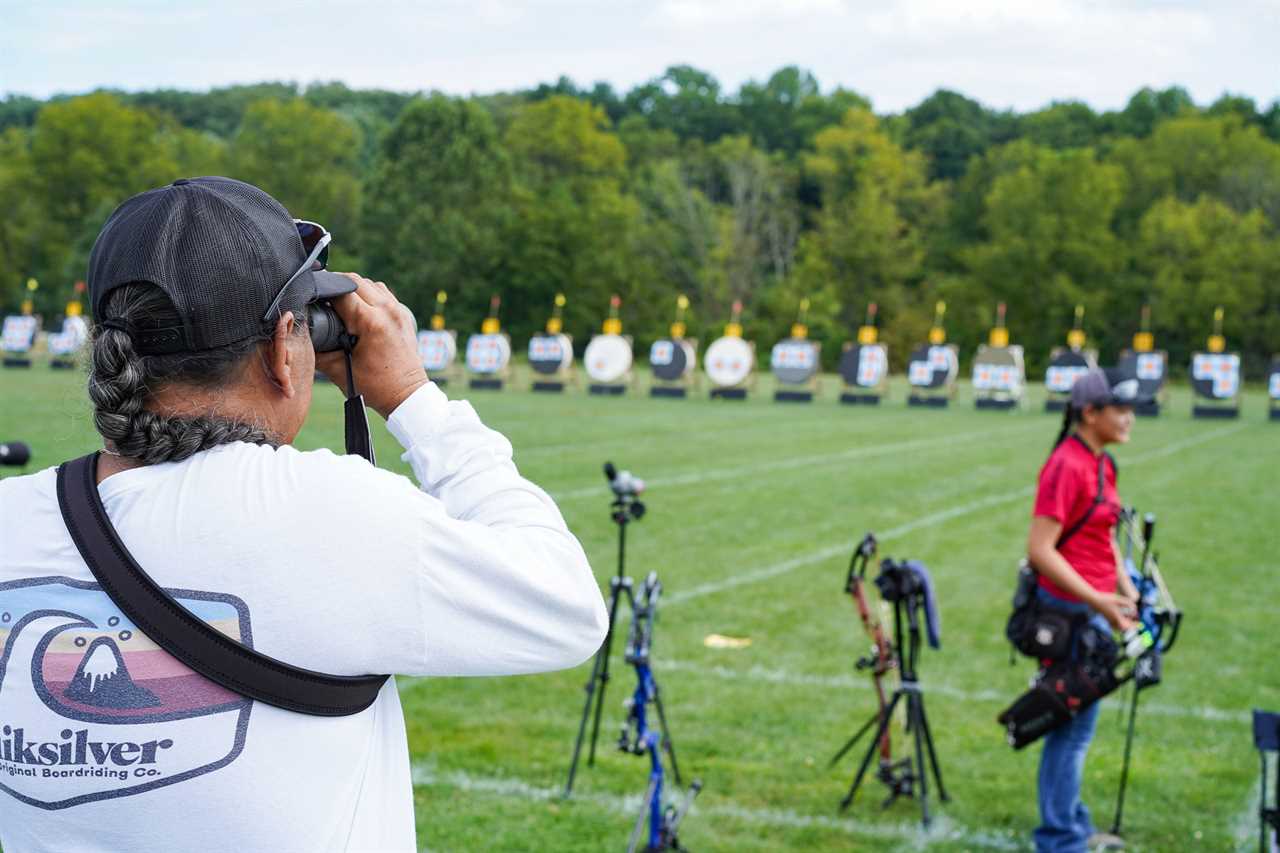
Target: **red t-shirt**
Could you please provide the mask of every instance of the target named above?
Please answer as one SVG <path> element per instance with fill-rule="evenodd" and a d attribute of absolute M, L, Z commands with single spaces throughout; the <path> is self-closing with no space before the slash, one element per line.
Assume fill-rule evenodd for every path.
<path fill-rule="evenodd" d="M 1114 593 L 1117 586 L 1117 569 L 1112 537 L 1121 506 L 1116 486 L 1116 468 L 1110 455 L 1096 456 L 1078 436 L 1072 435 L 1057 447 L 1041 469 L 1033 515 L 1052 518 L 1061 524 L 1064 534 L 1083 518 L 1096 498 L 1098 490 L 1098 467 L 1101 459 L 1104 469 L 1104 501 L 1092 510 L 1083 526 L 1058 548 L 1062 555 L 1090 586 L 1103 593 Z M 1064 592 L 1042 575 L 1039 584 L 1052 594 L 1069 601 L 1078 601 L 1077 597 Z"/>

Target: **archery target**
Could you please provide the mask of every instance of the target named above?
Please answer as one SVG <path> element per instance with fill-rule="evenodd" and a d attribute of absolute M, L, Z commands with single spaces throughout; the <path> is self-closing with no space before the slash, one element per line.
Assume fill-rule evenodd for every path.
<path fill-rule="evenodd" d="M 473 334 L 468 340 L 466 352 L 466 365 L 471 372 L 478 374 L 495 374 L 506 368 L 512 354 L 509 340 L 504 334 Z"/>
<path fill-rule="evenodd" d="M 1060 394 L 1065 394 L 1069 393 L 1076 380 L 1089 371 L 1092 366 L 1089 359 L 1084 353 L 1068 350 L 1059 350 L 1053 354 L 1050 364 L 1046 371 L 1045 384 L 1048 391 Z"/>
<path fill-rule="evenodd" d="M 1280 400 L 1280 359 L 1272 362 L 1268 387 L 1269 395 L 1272 400 Z"/>
<path fill-rule="evenodd" d="M 881 385 L 887 374 L 888 366 L 886 347 L 880 344 L 854 345 L 843 351 L 839 366 L 839 372 L 847 385 L 868 388 L 875 388 Z"/>
<path fill-rule="evenodd" d="M 613 383 L 623 378 L 632 365 L 633 356 L 630 342 L 622 336 L 609 334 L 601 334 L 592 338 L 584 354 L 584 362 L 588 375 L 594 380 L 604 383 Z"/>
<path fill-rule="evenodd" d="M 550 375 L 566 369 L 572 364 L 573 358 L 572 343 L 564 333 L 554 335 L 536 335 L 531 338 L 528 351 L 528 357 L 531 368 L 537 373 Z"/>
<path fill-rule="evenodd" d="M 1234 399 L 1239 390 L 1240 357 L 1236 353 L 1197 353 L 1193 355 L 1192 371 L 1193 387 L 1200 395 L 1211 399 L 1224 400 Z"/>
<path fill-rule="evenodd" d="M 972 377 L 972 383 L 975 390 L 996 394 L 1005 394 L 1016 397 L 1021 395 L 1025 381 L 1025 374 L 1022 361 L 1020 347 L 993 348 L 981 346 L 975 359 Z"/>
<path fill-rule="evenodd" d="M 722 337 L 713 342 L 706 351 L 705 364 L 707 374 L 712 383 L 718 387 L 732 387 L 744 382 L 749 376 L 754 365 L 754 354 L 751 346 L 740 337 Z"/>
<path fill-rule="evenodd" d="M 908 365 L 908 381 L 911 386 L 921 388 L 942 388 L 954 380 L 958 370 L 958 360 L 953 349 L 947 346 L 925 344 L 915 348 L 910 355 Z"/>
<path fill-rule="evenodd" d="M 47 341 L 48 348 L 51 354 L 57 356 L 65 356 L 73 354 L 79 350 L 88 339 L 88 329 L 83 317 L 73 316 L 65 319 L 61 331 L 49 334 Z"/>
<path fill-rule="evenodd" d="M 683 378 L 691 373 L 696 365 L 696 352 L 690 342 L 683 340 L 659 339 L 652 344 L 649 357 L 650 366 L 655 377 L 665 381 L 674 381 Z"/>
<path fill-rule="evenodd" d="M 29 351 L 34 343 L 37 330 L 37 321 L 34 316 L 18 315 L 12 315 L 5 318 L 3 326 L 0 330 L 0 348 L 7 352 L 22 353 Z"/>
<path fill-rule="evenodd" d="M 771 352 L 771 368 L 778 381 L 784 384 L 801 384 L 807 381 L 817 372 L 819 365 L 818 355 L 819 349 L 817 344 L 811 341 L 791 338 L 783 340 L 774 345 Z"/>
<path fill-rule="evenodd" d="M 1165 364 L 1165 358 L 1163 353 L 1144 353 L 1136 356 L 1134 373 L 1139 380 L 1154 381 L 1162 382 L 1164 378 Z"/>
<path fill-rule="evenodd" d="M 456 341 L 454 336 L 451 332 L 439 330 L 427 330 L 419 332 L 417 340 L 419 356 L 423 366 L 428 371 L 444 371 L 452 364 L 456 356 Z"/>

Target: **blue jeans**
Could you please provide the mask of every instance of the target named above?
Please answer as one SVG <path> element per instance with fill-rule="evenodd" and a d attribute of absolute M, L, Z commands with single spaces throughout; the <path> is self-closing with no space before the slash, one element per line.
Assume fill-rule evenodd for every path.
<path fill-rule="evenodd" d="M 1095 702 L 1066 724 L 1045 735 L 1038 773 L 1038 802 L 1041 822 L 1033 834 L 1037 853 L 1085 853 L 1089 837 L 1095 832 L 1088 809 L 1081 799 L 1080 793 L 1085 757 L 1094 733 L 1101 703 Z M 1063 601 L 1040 588 L 1037 593 L 1041 602 L 1068 613 L 1091 613 L 1091 622 L 1109 633 L 1111 629 L 1104 619 L 1083 603 Z"/>

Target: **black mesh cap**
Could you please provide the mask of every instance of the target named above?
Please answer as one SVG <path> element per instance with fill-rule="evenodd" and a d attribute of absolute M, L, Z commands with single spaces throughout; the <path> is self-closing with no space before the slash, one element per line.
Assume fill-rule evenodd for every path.
<path fill-rule="evenodd" d="M 159 287 L 170 298 L 182 320 L 182 327 L 134 334 L 140 353 L 210 350 L 255 336 L 263 330 L 262 318 L 285 283 L 308 257 L 292 217 L 279 202 L 253 185 L 223 177 L 180 179 L 168 186 L 144 192 L 125 201 L 112 213 L 93 246 L 88 271 L 88 286 L 95 319 L 103 322 L 107 294 L 119 286 L 142 281 Z M 280 311 L 298 312 L 308 302 L 355 290 L 354 282 L 335 273 L 305 271 L 294 280 L 280 302 Z"/>

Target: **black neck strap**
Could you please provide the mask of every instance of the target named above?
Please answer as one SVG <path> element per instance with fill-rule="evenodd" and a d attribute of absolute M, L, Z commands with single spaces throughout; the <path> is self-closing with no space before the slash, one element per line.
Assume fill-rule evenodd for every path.
<path fill-rule="evenodd" d="M 64 521 L 78 550 L 101 587 L 128 618 L 158 646 L 197 673 L 235 693 L 283 709 L 316 716 L 347 716 L 364 710 L 375 701 L 388 675 L 336 676 L 299 668 L 262 654 L 221 633 L 190 612 L 140 568 L 111 525 L 96 486 L 97 452 L 62 464 L 57 471 L 57 497 Z"/>

